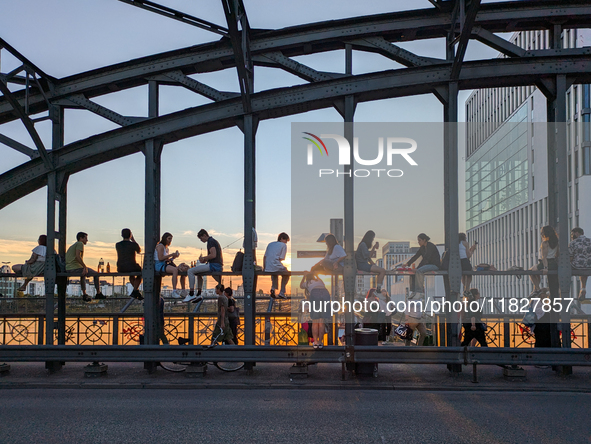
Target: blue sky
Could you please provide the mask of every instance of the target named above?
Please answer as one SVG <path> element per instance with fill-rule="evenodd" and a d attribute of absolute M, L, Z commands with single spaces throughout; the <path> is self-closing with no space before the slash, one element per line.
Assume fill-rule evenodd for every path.
<path fill-rule="evenodd" d="M 217 35 L 134 7 L 115 0 L 90 1 L 86 0 L 1 0 L 0 36 L 47 73 L 58 78 L 143 56 L 215 40 Z M 174 233 L 173 247 L 180 249 L 184 262 L 196 259 L 203 244 L 194 236 L 200 228 L 208 229 L 224 247 L 242 236 L 243 178 L 242 133 L 235 127 L 166 145 L 162 158 L 162 230 Z M 128 227 L 135 231 L 138 242 L 143 243 L 143 198 L 144 186 L 143 155 L 136 154 L 77 173 L 70 178 L 68 192 L 68 241 L 72 241 L 78 231 L 88 231 L 90 240 L 86 255 L 89 264 L 95 267 L 99 257 L 114 260 L 113 244 L 118 241 L 121 228 Z M 257 224 L 260 251 L 282 231 L 290 231 L 291 215 L 290 192 L 291 122 L 338 122 L 343 120 L 333 108 L 295 116 L 261 122 L 257 136 Z M 321 1 L 301 0 L 295 1 L 245 0 L 251 26 L 255 28 L 280 28 L 304 23 L 394 11 L 432 7 L 428 0 Z M 44 188 L 0 210 L 0 256 L 3 261 L 21 262 L 28 257 L 38 235 L 45 232 L 46 194 Z M 354 120 L 362 122 L 441 122 L 443 108 L 433 95 L 360 103 Z M 67 110 L 65 122 L 66 143 L 116 128 L 115 124 L 86 111 Z M 147 112 L 147 89 L 140 87 L 92 99 L 124 115 L 145 116 Z M 161 87 L 160 114 L 208 103 L 207 99 L 179 87 Z M 221 2 L 214 0 L 194 2 L 163 0 L 162 4 L 225 26 Z M 268 68 L 255 68 L 256 91 L 302 83 L 301 79 L 281 71 Z M 341 50 L 330 53 L 295 58 L 318 70 L 343 72 L 345 56 Z M 396 68 L 397 63 L 374 54 L 354 52 L 354 74 Z M 235 68 L 193 77 L 221 91 L 239 91 Z M 444 58 L 444 40 L 430 40 L 400 45 L 421 55 Z M 0 174 L 24 162 L 28 157 L 0 144 Z M 30 146 L 34 146 L 21 123 L 16 121 L 0 126 L 0 132 Z M 495 52 L 476 42 L 470 44 L 466 58 L 492 58 Z M 2 50 L 0 64 L 3 73 L 17 66 L 15 60 Z M 42 122 L 35 125 L 46 146 L 50 146 L 49 122 Z M 441 232 L 442 220 L 431 221 L 423 231 Z M 226 263 L 230 263 L 238 242 L 227 250 Z M 460 94 L 460 120 L 463 120 L 463 102 L 470 92 Z"/>

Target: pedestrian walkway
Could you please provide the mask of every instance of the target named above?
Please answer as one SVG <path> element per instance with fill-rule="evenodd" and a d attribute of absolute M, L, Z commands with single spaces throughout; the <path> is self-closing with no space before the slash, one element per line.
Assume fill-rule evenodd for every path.
<path fill-rule="evenodd" d="M 369 376 L 357 377 L 347 372 L 345 381 L 341 380 L 341 364 L 318 364 L 308 366 L 308 378 L 290 379 L 290 364 L 258 363 L 252 375 L 248 375 L 244 370 L 232 373 L 225 373 L 210 365 L 206 375 L 200 378 L 188 378 L 185 373 L 171 373 L 160 368 L 151 375 L 143 367 L 143 363 L 108 363 L 108 372 L 106 376 L 91 378 L 84 377 L 84 363 L 68 363 L 58 372 L 50 374 L 44 369 L 44 363 L 11 363 L 11 372 L 0 380 L 0 389 L 23 388 L 99 388 L 109 389 L 118 388 L 134 388 L 169 389 L 173 388 L 216 389 L 255 389 L 259 388 L 274 389 L 296 389 L 345 390 L 349 389 L 380 390 L 446 390 L 457 391 L 472 390 L 495 391 L 536 391 L 591 392 L 591 367 L 574 367 L 572 376 L 559 376 L 549 368 L 524 367 L 527 373 L 526 380 L 506 380 L 503 375 L 503 369 L 496 366 L 478 366 L 478 383 L 473 383 L 472 366 L 463 366 L 461 374 L 454 376 L 443 365 L 380 364 L 377 378 Z"/>

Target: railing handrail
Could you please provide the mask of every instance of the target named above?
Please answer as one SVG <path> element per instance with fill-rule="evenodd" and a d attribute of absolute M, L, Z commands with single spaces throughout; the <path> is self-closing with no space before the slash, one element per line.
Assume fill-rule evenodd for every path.
<path fill-rule="evenodd" d="M 462 275 L 487 276 L 513 276 L 536 275 L 558 275 L 558 270 L 547 270 L 546 272 L 533 270 L 504 270 L 486 271 L 462 271 Z M 309 272 L 303 271 L 289 271 L 287 272 L 254 272 L 258 276 L 280 276 L 284 275 L 295 276 L 302 276 Z M 98 273 L 98 277 L 117 277 L 142 276 L 142 272 L 135 272 L 131 273 Z M 396 276 L 414 276 L 417 270 L 388 270 L 385 275 Z M 217 272 L 199 273 L 205 276 L 242 276 L 241 272 L 225 272 Z M 571 276 L 591 276 L 591 268 L 585 269 L 577 269 L 571 268 Z M 448 275 L 448 270 L 438 270 L 436 271 L 429 271 L 422 274 L 436 276 L 444 276 Z M 11 278 L 21 278 L 24 276 L 13 273 L 0 273 L 0 278 L 4 277 Z M 74 277 L 81 276 L 80 274 L 64 273 L 57 273 L 57 277 Z M 342 273 L 320 273 L 320 275 L 331 276 L 342 276 Z M 362 272 L 358 271 L 356 275 L 374 275 L 378 273 Z M 186 273 L 179 273 L 179 275 L 186 275 Z M 36 276 L 41 278 L 44 276 Z"/>

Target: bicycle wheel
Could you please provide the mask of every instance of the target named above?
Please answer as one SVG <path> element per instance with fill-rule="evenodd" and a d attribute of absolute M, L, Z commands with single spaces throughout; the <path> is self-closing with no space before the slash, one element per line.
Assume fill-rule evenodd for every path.
<path fill-rule="evenodd" d="M 187 363 L 175 362 L 160 362 L 159 365 L 165 370 L 172 372 L 181 372 L 185 371 L 188 364 Z"/>
<path fill-rule="evenodd" d="M 213 364 L 218 368 L 223 371 L 228 372 L 232 372 L 237 371 L 243 368 L 244 366 L 244 362 L 214 362 Z"/>

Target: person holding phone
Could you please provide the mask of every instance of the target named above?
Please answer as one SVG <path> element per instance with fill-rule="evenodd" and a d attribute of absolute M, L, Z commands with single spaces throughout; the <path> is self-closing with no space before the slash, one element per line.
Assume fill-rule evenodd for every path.
<path fill-rule="evenodd" d="M 386 270 L 376 265 L 371 258 L 372 254 L 380 245 L 377 241 L 374 245 L 375 234 L 372 230 L 366 232 L 366 233 L 359 244 L 355 254 L 357 269 L 364 272 L 376 273 L 378 274 L 377 278 L 376 291 L 377 294 L 381 293 L 381 289 L 386 272 Z"/>
<path fill-rule="evenodd" d="M 424 295 L 424 273 L 438 270 L 441 263 L 440 255 L 436 246 L 430 242 L 430 237 L 424 233 L 420 233 L 417 237 L 418 243 L 420 247 L 416 254 L 406 263 L 407 267 L 416 261 L 419 257 L 423 257 L 415 272 L 414 288 L 411 300 L 415 297 L 417 293 Z"/>

